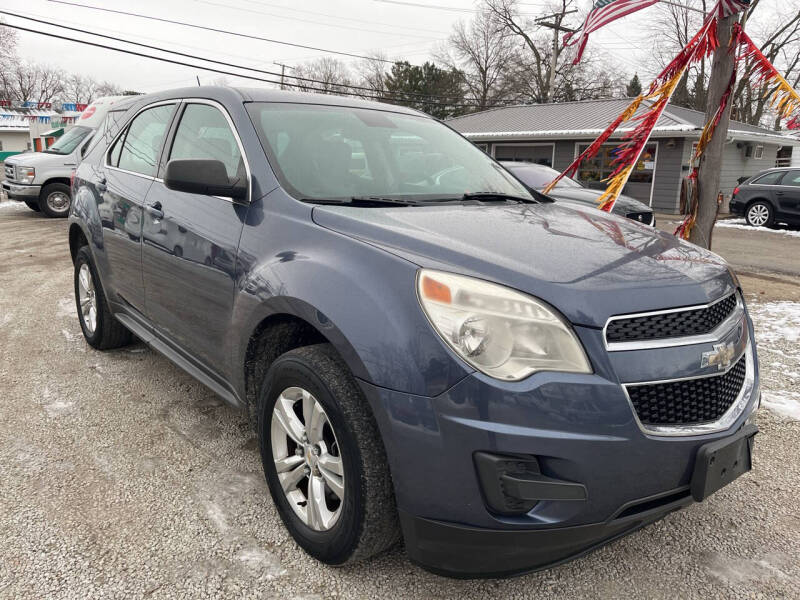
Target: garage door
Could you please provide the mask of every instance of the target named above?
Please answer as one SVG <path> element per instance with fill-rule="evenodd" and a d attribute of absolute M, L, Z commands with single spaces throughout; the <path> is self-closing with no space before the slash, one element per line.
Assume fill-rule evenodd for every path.
<path fill-rule="evenodd" d="M 510 160 L 540 164 L 552 167 L 552 162 L 554 147 L 552 144 L 538 145 L 533 146 L 529 145 L 503 145 L 495 144 L 495 158 L 498 160 Z"/>

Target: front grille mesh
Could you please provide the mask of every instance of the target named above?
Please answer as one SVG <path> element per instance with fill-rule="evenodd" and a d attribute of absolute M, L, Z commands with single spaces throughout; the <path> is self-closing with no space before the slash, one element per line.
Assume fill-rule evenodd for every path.
<path fill-rule="evenodd" d="M 711 332 L 733 312 L 737 304 L 735 292 L 724 299 L 708 307 L 646 316 L 626 318 L 610 321 L 606 331 L 606 338 L 608 342 L 622 342 L 648 340 L 700 335 Z"/>
<path fill-rule="evenodd" d="M 735 365 L 725 374 L 673 382 L 626 386 L 631 401 L 642 425 L 691 425 L 716 421 L 731 407 L 743 386 L 746 373 L 746 358 L 744 354 Z"/>
<path fill-rule="evenodd" d="M 14 181 L 15 179 L 15 169 L 13 165 L 5 165 L 4 168 L 5 178 L 10 181 Z"/>

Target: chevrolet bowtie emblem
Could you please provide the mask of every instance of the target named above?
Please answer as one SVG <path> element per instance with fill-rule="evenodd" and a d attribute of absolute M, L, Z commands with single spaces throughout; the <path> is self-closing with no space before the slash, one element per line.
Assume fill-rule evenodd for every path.
<path fill-rule="evenodd" d="M 713 350 L 701 353 L 701 368 L 709 367 L 716 365 L 720 371 L 724 370 L 729 367 L 734 357 L 735 351 L 735 347 L 733 343 L 715 344 Z"/>

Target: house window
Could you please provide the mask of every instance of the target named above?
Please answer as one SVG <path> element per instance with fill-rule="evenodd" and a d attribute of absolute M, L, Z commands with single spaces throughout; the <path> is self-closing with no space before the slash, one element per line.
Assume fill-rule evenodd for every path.
<path fill-rule="evenodd" d="M 578 178 L 581 182 L 590 183 L 598 183 L 609 177 L 616 168 L 613 164 L 617 151 L 617 147 L 613 145 L 607 145 L 602 147 L 595 157 L 583 163 L 578 172 Z M 642 153 L 629 178 L 629 182 L 650 184 L 653 180 L 657 148 L 656 144 L 648 144 Z M 578 152 L 582 153 L 588 148 L 589 144 L 578 144 Z"/>
<path fill-rule="evenodd" d="M 489 154 L 488 148 L 488 144 L 482 143 L 476 143 L 475 146 L 477 147 L 485 153 Z"/>
<path fill-rule="evenodd" d="M 755 160 L 759 160 L 763 159 L 764 150 L 764 146 L 762 145 L 757 145 L 754 150 L 753 157 Z"/>
<path fill-rule="evenodd" d="M 0 152 L 4 151 L 3 150 L 3 143 L 1 139 L 0 141 Z"/>

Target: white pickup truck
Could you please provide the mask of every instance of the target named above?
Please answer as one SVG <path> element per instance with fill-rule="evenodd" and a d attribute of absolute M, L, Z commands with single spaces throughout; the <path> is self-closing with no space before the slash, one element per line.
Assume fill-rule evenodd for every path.
<path fill-rule="evenodd" d="M 40 211 L 50 217 L 68 217 L 71 201 L 70 181 L 72 173 L 92 143 L 96 131 L 101 125 L 112 106 L 128 97 L 122 96 L 101 97 L 89 105 L 80 116 L 76 125 L 71 128 L 46 151 L 33 153 L 27 152 L 9 157 L 4 161 L 4 179 L 0 184 L 8 197 L 13 200 L 23 201 L 31 210 Z"/>

